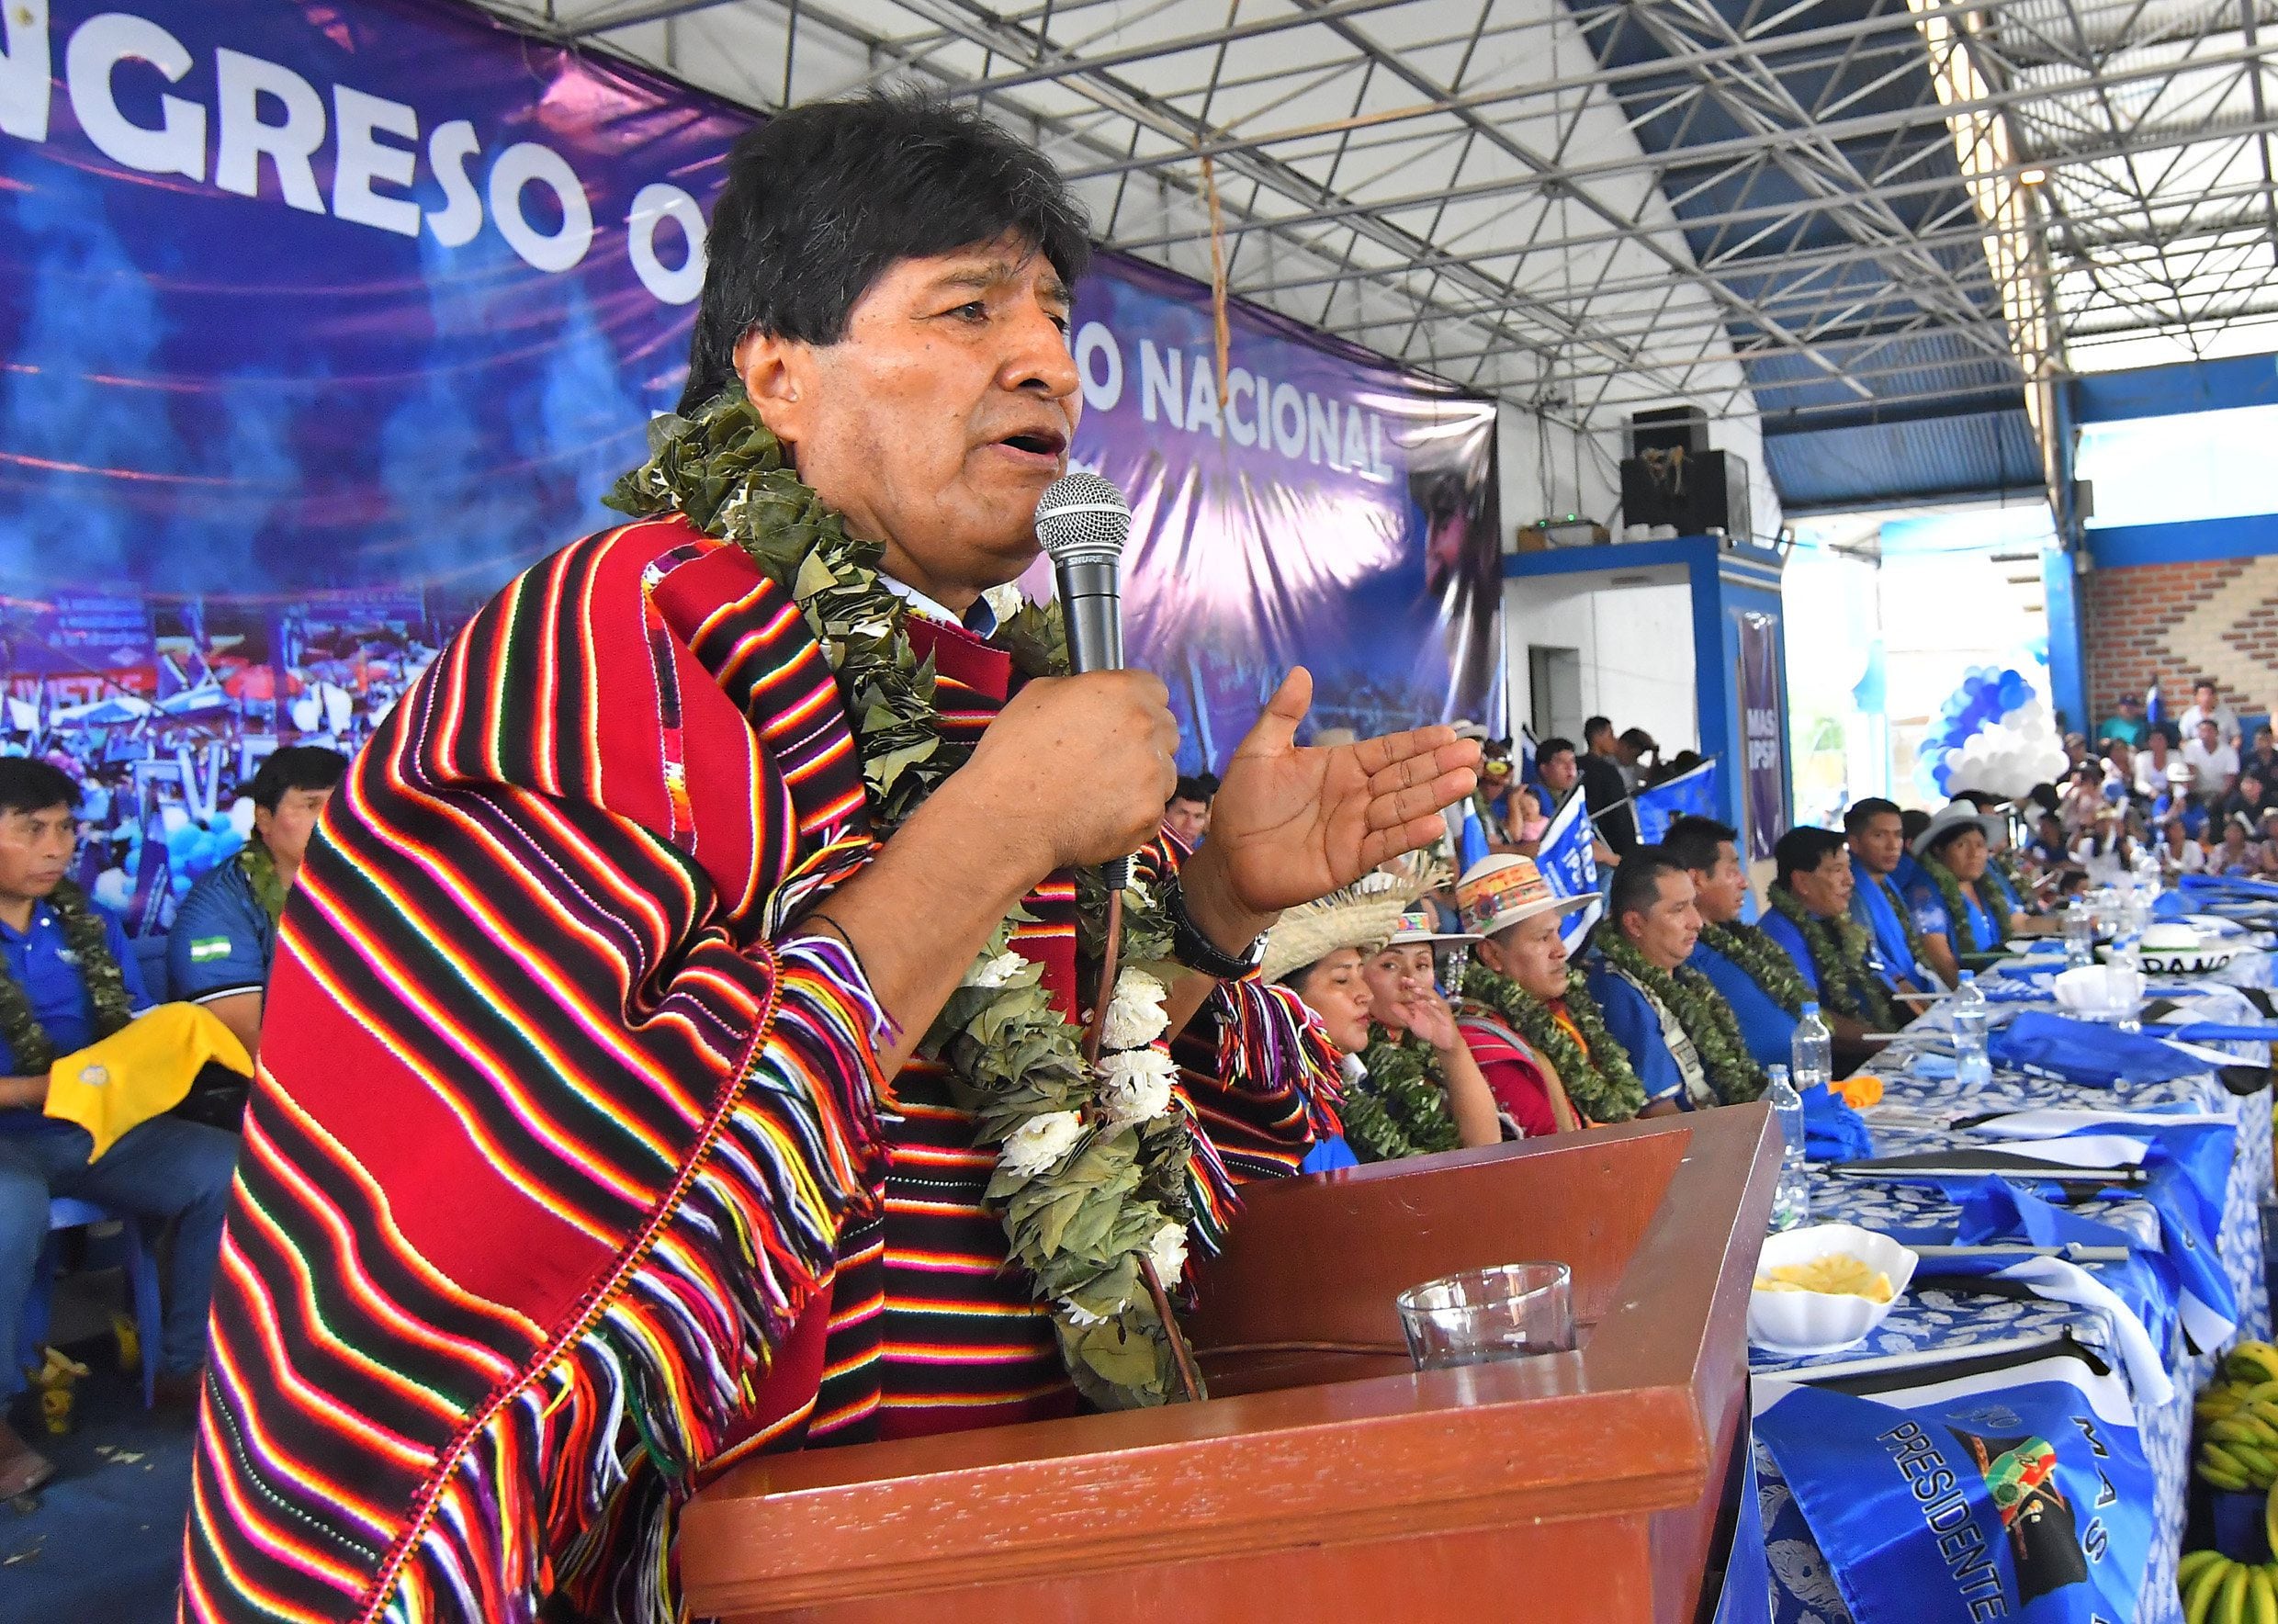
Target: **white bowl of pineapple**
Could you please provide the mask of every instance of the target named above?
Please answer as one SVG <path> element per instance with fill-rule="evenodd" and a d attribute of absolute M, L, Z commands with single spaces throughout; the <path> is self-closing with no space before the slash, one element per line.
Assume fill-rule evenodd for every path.
<path fill-rule="evenodd" d="M 1821 1354 L 1838 1350 L 1862 1341 L 1880 1325 L 1911 1280 L 1918 1262 L 1916 1254 L 1890 1238 L 1851 1224 L 1832 1224 L 1801 1227 L 1768 1235 L 1762 1247 L 1750 1302 L 1748 1324 L 1751 1342 L 1768 1352 L 1788 1355 Z"/>

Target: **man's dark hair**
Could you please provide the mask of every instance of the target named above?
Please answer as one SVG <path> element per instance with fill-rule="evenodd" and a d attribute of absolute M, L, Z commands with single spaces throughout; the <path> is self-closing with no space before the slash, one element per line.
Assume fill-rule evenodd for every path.
<path fill-rule="evenodd" d="M 2045 812 L 2053 814 L 2058 810 L 2061 799 L 2054 783 L 2042 783 L 2033 785 L 2025 798 Z"/>
<path fill-rule="evenodd" d="M 1901 809 L 1896 803 L 1886 798 L 1869 796 L 1856 801 L 1845 811 L 1843 821 L 1845 834 L 1861 833 L 1875 818 L 1886 816 L 1903 818 Z"/>
<path fill-rule="evenodd" d="M 1901 828 L 1903 839 L 1909 846 L 1926 829 L 1931 820 L 1931 814 L 1920 808 L 1911 808 L 1901 812 Z"/>
<path fill-rule="evenodd" d="M 1619 741 L 1624 747 L 1640 751 L 1658 749 L 1657 744 L 1650 733 L 1641 727 L 1633 727 L 1623 731 L 1619 737 Z"/>
<path fill-rule="evenodd" d="M 47 761 L 22 757 L 0 757 L 0 814 L 36 814 L 61 806 L 75 810 L 82 797 L 79 786 L 68 774 Z"/>
<path fill-rule="evenodd" d="M 1661 846 L 1639 846 L 1625 854 L 1614 873 L 1607 901 L 1607 914 L 1618 930 L 1629 912 L 1648 912 L 1660 899 L 1659 884 L 1663 874 L 1685 875 L 1685 868 Z"/>
<path fill-rule="evenodd" d="M 1613 727 L 1609 718 L 1601 716 L 1586 718 L 1583 730 L 1585 744 L 1594 744 L 1600 736 L 1612 733 Z"/>
<path fill-rule="evenodd" d="M 269 755 L 258 769 L 247 791 L 256 807 L 274 812 L 288 792 L 331 790 L 338 785 L 347 767 L 346 759 L 334 750 L 314 746 L 297 746 L 279 749 Z"/>
<path fill-rule="evenodd" d="M 1718 863 L 1720 843 L 1737 840 L 1737 830 L 1717 820 L 1701 815 L 1688 815 L 1674 820 L 1664 834 L 1659 849 L 1678 865 L 1689 871 L 1706 874 L 1713 872 Z"/>
<path fill-rule="evenodd" d="M 1219 781 L 1215 775 L 1208 773 L 1191 775 L 1182 774 L 1178 777 L 1171 799 L 1190 801 L 1209 805 L 1219 788 Z"/>
<path fill-rule="evenodd" d="M 1967 803 L 1981 812 L 1995 812 L 2003 805 L 2001 798 L 1990 792 L 1974 789 L 1964 789 L 1955 793 L 1954 798 Z M 2083 764 L 2082 772 L 2092 771 L 2087 764 Z M 2102 782 L 2101 773 L 2098 773 L 2098 783 Z"/>
<path fill-rule="evenodd" d="M 1835 831 L 1811 827 L 1797 827 L 1785 833 L 1775 845 L 1773 854 L 1776 866 L 1775 884 L 1786 890 L 1794 873 L 1814 871 L 1833 853 L 1847 851 L 1845 837 Z"/>
<path fill-rule="evenodd" d="M 707 265 L 681 410 L 693 412 L 726 387 L 734 373 L 733 350 L 747 333 L 756 332 L 820 346 L 843 339 L 851 312 L 864 293 L 895 264 L 1015 236 L 1033 245 L 1072 288 L 1089 264 L 1088 223 L 1060 175 L 1040 152 L 970 109 L 923 95 L 884 93 L 792 108 L 750 131 L 730 150 L 727 185 L 714 209 L 706 238 Z"/>
<path fill-rule="evenodd" d="M 1539 742 L 1536 748 L 1535 758 L 1538 763 L 1560 753 L 1577 754 L 1575 745 L 1572 740 L 1562 736 L 1552 736 Z"/>
<path fill-rule="evenodd" d="M 2219 700 L 2219 686 L 2212 680 L 2202 676 L 2193 684 L 2194 696 L 2199 690 L 2208 690 L 2216 693 Z"/>

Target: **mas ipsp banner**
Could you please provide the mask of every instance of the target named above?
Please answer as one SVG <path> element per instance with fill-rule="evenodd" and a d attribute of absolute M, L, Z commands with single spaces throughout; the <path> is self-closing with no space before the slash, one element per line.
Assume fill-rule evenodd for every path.
<path fill-rule="evenodd" d="M 146 846 L 166 862 L 147 921 L 243 837 L 234 788 L 280 743 L 357 747 L 475 606 L 542 554 L 613 521 L 598 498 L 643 453 L 646 420 L 677 402 L 701 278 L 704 222 L 749 115 L 651 74 L 527 39 L 444 0 L 216 6 L 197 0 L 7 0 L 0 24 L 0 750 L 51 756 L 88 787 L 86 877 L 111 902 L 152 897 Z M 1233 362 L 1221 402 L 1206 290 L 1164 272 L 1107 257 L 1081 289 L 1074 337 L 1088 405 L 1073 456 L 1131 492 L 1137 519 L 1125 586 L 1131 654 L 1171 682 L 1189 767 L 1221 763 L 1287 665 L 1304 661 L 1321 681 L 1318 725 L 1372 730 L 1460 716 L 1501 721 L 1493 408 L 1246 310 L 1233 312 Z"/>

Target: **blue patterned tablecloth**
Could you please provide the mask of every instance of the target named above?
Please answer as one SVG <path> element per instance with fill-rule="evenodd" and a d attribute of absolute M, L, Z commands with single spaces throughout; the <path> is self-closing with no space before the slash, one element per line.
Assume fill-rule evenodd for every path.
<path fill-rule="evenodd" d="M 1961 1144 L 1982 1149 L 1989 1142 L 1935 1125 L 1946 1118 L 2026 1108 L 2113 1109 L 2188 1100 L 2213 1111 L 2236 1111 L 2239 1133 L 2217 1243 L 2225 1269 L 2239 1296 L 2241 1336 L 2268 1337 L 2272 1319 L 2263 1266 L 2261 1207 L 2272 1191 L 2272 1095 L 2232 1096 L 2211 1071 L 2171 1082 L 2095 1089 L 2005 1074 L 1963 1098 L 1953 1084 L 1908 1076 L 1908 1066 L 1940 1038 L 1946 1023 L 1943 1007 L 1925 1015 L 1873 1068 L 1887 1083 L 1884 1102 L 1865 1114 L 1878 1155 L 1900 1155 Z M 1754 1353 L 1751 1369 L 1763 1373 L 1923 1352 L 2069 1334 L 2089 1346 L 2109 1349 L 2112 1338 L 2104 1314 L 2063 1304 L 1927 1289 L 1908 1294 L 1869 1340 L 1829 1359 L 1798 1362 Z M 2168 1353 L 2177 1395 L 2159 1408 L 2138 1403 L 2138 1423 L 2159 1490 L 2151 1556 L 2137 1615 L 2139 1624 L 2176 1624 L 2182 1616 L 2174 1578 L 2188 1485 L 2193 1394 L 2207 1378 L 2216 1356 L 2189 1354 L 2179 1331 Z M 1817 1545 L 1767 1450 L 1756 1447 L 1759 1489 L 1776 1624 L 1850 1624 L 1850 1618 Z M 1852 1222 L 1871 1229 L 1953 1227 L 1959 1211 L 1936 1190 L 1841 1179 L 1814 1167 L 1811 1192 L 1814 1222 Z M 2230 986 L 2270 986 L 2272 956 L 2260 951 L 2237 959 L 2220 976 L 2192 983 L 2189 1002 L 2199 1019 L 2259 1022 L 2261 1017 Z M 2156 1241 L 2157 1218 L 2143 1201 L 2115 1201 L 2093 1205 L 2092 1216 Z M 2259 1045 L 2232 1045 L 2241 1059 L 2261 1064 L 2268 1050 Z M 2028 1005 L 2001 1001 L 1993 1010 L 1997 1022 Z"/>

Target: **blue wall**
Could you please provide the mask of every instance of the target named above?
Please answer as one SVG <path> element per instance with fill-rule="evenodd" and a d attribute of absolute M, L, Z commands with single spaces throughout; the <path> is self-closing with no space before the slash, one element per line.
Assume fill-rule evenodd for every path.
<path fill-rule="evenodd" d="M 2263 355 L 2169 366 L 2078 378 L 2070 383 L 2067 397 L 2072 422 L 2089 423 L 2278 404 L 2278 356 Z M 2092 558 L 2101 568 L 2245 558 L 2278 552 L 2278 514 L 2257 514 L 2169 524 L 2089 528 L 2083 538 Z"/>

